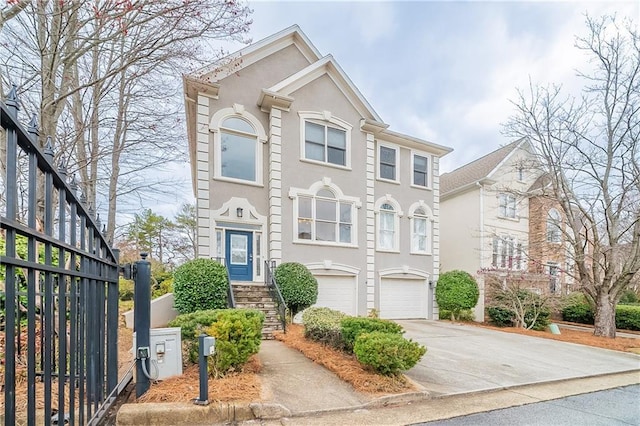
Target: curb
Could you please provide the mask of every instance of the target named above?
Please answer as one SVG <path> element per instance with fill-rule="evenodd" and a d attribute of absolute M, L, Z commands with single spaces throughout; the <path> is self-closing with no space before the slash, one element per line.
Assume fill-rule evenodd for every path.
<path fill-rule="evenodd" d="M 345 413 L 360 410 L 368 410 L 394 406 L 406 405 L 431 400 L 444 400 L 452 398 L 494 393 L 502 391 L 515 391 L 535 386 L 560 384 L 568 382 L 619 376 L 640 373 L 640 368 L 612 373 L 604 373 L 595 375 L 529 383 L 510 386 L 504 386 L 457 393 L 434 395 L 427 391 L 420 391 L 380 397 L 364 404 L 353 406 L 327 409 L 292 412 L 286 407 L 277 403 L 218 403 L 203 407 L 187 403 L 158 403 L 126 404 L 122 406 L 117 415 L 116 425 L 120 426 L 165 424 L 182 425 L 206 425 L 238 422 L 252 420 L 275 420 L 283 418 L 298 418 Z M 640 383 L 640 375 L 636 378 L 635 383 Z"/>

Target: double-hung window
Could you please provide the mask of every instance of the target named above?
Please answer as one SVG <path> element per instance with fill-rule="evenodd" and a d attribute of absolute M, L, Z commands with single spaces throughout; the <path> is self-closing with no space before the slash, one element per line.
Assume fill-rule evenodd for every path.
<path fill-rule="evenodd" d="M 548 242 L 557 243 L 561 242 L 562 238 L 561 217 L 559 212 L 555 209 L 550 209 L 547 215 L 546 228 L 546 238 Z"/>
<path fill-rule="evenodd" d="M 398 149 L 389 146 L 379 145 L 378 177 L 381 179 L 393 181 L 398 181 Z"/>
<path fill-rule="evenodd" d="M 493 240 L 492 267 L 499 269 L 521 270 L 524 269 L 524 252 L 522 244 L 517 242 L 515 238 L 511 236 L 496 236 Z"/>
<path fill-rule="evenodd" d="M 326 243 L 338 243 L 350 245 L 354 243 L 354 202 L 349 200 L 341 200 L 329 189 L 321 189 L 315 194 L 297 196 L 297 239 Z"/>
<path fill-rule="evenodd" d="M 425 155 L 421 155 L 416 153 L 412 153 L 412 185 L 425 188 L 430 188 L 429 169 L 429 157 Z"/>
<path fill-rule="evenodd" d="M 500 193 L 498 197 L 499 203 L 499 209 L 498 216 L 504 218 L 516 218 L 516 198 L 514 195 L 505 193 Z"/>
<path fill-rule="evenodd" d="M 328 163 L 341 166 L 347 166 L 347 139 L 345 130 L 308 121 L 305 121 L 304 127 L 305 141 L 305 159 Z"/>
<path fill-rule="evenodd" d="M 414 211 L 412 221 L 412 233 L 411 252 L 416 253 L 429 254 L 431 251 L 430 243 L 431 227 L 431 222 L 423 209 L 419 208 Z"/>

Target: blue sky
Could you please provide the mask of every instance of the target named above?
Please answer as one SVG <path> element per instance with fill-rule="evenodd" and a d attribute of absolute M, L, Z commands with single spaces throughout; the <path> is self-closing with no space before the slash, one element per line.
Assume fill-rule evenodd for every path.
<path fill-rule="evenodd" d="M 575 34 L 586 34 L 584 12 L 594 17 L 613 13 L 640 23 L 640 1 L 612 1 L 587 1 L 524 2 L 434 1 L 377 2 L 371 1 L 340 2 L 336 1 L 306 2 L 251 1 L 253 24 L 249 37 L 256 42 L 293 24 L 298 24 L 323 56 L 331 53 L 374 108 L 391 129 L 454 148 L 454 152 L 441 159 L 441 173 L 449 171 L 509 142 L 501 133 L 501 125 L 514 110 L 508 99 L 514 99 L 517 87 L 525 88 L 531 79 L 535 83 L 560 83 L 577 93 L 580 85 L 574 70 L 588 66 L 585 55 L 573 47 Z M 242 44 L 226 45 L 229 51 L 240 49 Z"/>

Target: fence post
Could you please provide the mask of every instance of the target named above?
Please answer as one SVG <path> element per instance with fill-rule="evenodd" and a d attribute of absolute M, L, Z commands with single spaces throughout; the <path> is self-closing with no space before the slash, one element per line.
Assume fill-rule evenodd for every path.
<path fill-rule="evenodd" d="M 148 253 L 141 253 L 141 260 L 136 262 L 136 266 L 134 294 L 134 331 L 136 334 L 136 348 L 134 348 L 136 359 L 136 398 L 141 396 L 150 388 L 150 381 L 144 372 L 149 370 L 150 326 L 150 262 L 146 260 Z M 138 348 L 147 348 L 147 352 L 145 357 L 140 356 Z M 142 363 L 145 363 L 144 367 Z"/>

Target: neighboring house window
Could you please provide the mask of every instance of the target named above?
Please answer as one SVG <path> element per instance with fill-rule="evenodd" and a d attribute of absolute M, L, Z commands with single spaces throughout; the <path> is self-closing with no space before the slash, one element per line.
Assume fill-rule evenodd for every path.
<path fill-rule="evenodd" d="M 492 255 L 492 265 L 494 268 L 501 269 L 520 270 L 524 269 L 524 252 L 521 244 L 512 236 L 504 236 L 500 237 L 496 236 L 493 240 Z"/>
<path fill-rule="evenodd" d="M 520 166 L 517 170 L 517 177 L 518 181 L 523 182 L 524 182 L 525 178 L 525 172 L 524 167 Z"/>
<path fill-rule="evenodd" d="M 557 263 L 553 262 L 547 262 L 546 267 L 545 265 L 546 272 L 549 276 L 549 289 L 551 293 L 560 293 L 561 289 L 559 277 L 560 269 Z"/>
<path fill-rule="evenodd" d="M 412 171 L 413 169 L 412 184 L 416 186 L 428 188 L 429 186 L 429 157 L 425 155 L 420 155 L 412 152 Z"/>
<path fill-rule="evenodd" d="M 414 209 L 410 209 L 411 229 L 412 233 L 411 242 L 411 253 L 418 254 L 431 254 L 432 250 L 432 215 L 429 208 L 420 206 L 420 207 Z"/>
<path fill-rule="evenodd" d="M 399 149 L 392 147 L 383 145 L 379 145 L 378 158 L 379 158 L 378 167 L 379 165 L 378 174 L 379 178 L 382 179 L 394 181 L 399 181 L 398 174 L 398 157 Z"/>
<path fill-rule="evenodd" d="M 377 248 L 381 251 L 399 251 L 399 217 L 403 214 L 400 210 L 399 204 L 388 194 L 380 199 L 375 204 L 374 211 L 377 216 Z"/>
<path fill-rule="evenodd" d="M 516 200 L 515 195 L 503 193 L 499 193 L 499 217 L 508 218 L 516 218 Z"/>
<path fill-rule="evenodd" d="M 296 241 L 300 242 L 307 241 L 322 244 L 356 245 L 356 213 L 355 208 L 360 205 L 356 198 L 344 196 L 340 190 L 334 185 L 325 185 L 320 183 L 314 185 L 308 190 L 292 188 L 289 196 L 295 200 L 296 218 L 295 227 Z"/>
<path fill-rule="evenodd" d="M 561 242 L 562 235 L 561 224 L 561 217 L 559 212 L 555 209 L 550 209 L 547 216 L 546 227 L 547 232 L 546 238 L 548 242 L 557 243 Z"/>

